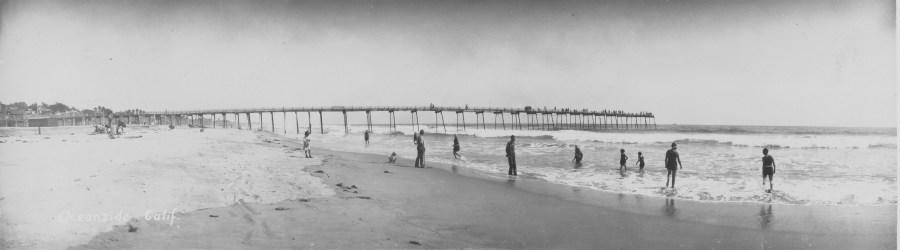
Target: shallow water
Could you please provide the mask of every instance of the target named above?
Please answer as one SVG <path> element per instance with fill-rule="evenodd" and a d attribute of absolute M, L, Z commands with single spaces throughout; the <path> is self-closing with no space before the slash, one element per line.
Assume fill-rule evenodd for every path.
<path fill-rule="evenodd" d="M 496 174 L 506 173 L 507 169 L 504 148 L 510 134 L 517 135 L 517 162 L 519 174 L 561 184 L 620 193 L 628 193 L 704 201 L 765 202 L 792 204 L 868 205 L 875 204 L 896 204 L 896 131 L 892 129 L 847 128 L 758 127 L 713 126 L 667 126 L 653 131 L 600 131 L 474 130 L 434 133 L 434 127 L 426 127 L 427 160 L 451 164 Z M 392 132 L 386 127 L 376 126 L 368 147 L 363 142 L 364 126 L 350 126 L 351 134 L 344 134 L 342 126 L 326 127 L 326 135 L 312 134 L 313 145 L 348 151 L 388 155 L 393 151 L 405 158 L 414 158 L 415 150 L 409 125 L 397 127 L 401 132 Z M 677 173 L 677 192 L 663 190 L 666 174 L 663 163 L 665 152 L 673 141 L 677 142 L 684 168 Z M 773 193 L 765 193 L 761 177 L 761 149 L 768 147 L 777 164 Z M 464 159 L 452 159 L 452 134 L 458 134 Z M 619 149 L 625 149 L 629 158 L 627 171 L 618 171 Z M 585 153 L 583 163 L 579 166 L 572 162 L 575 144 Z M 636 165 L 637 151 L 644 154 L 646 165 L 642 173 Z"/>

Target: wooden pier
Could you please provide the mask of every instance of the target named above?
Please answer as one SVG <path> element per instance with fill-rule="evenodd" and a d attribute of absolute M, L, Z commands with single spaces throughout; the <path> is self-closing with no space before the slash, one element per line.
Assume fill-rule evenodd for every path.
<path fill-rule="evenodd" d="M 447 124 L 444 118 L 444 113 L 456 113 L 456 120 L 453 125 L 457 131 L 464 131 L 471 127 L 465 120 L 465 113 L 475 114 L 474 129 L 549 130 L 571 129 L 576 130 L 595 130 L 656 129 L 655 116 L 649 112 L 630 113 L 621 111 L 574 109 L 551 109 L 526 107 L 521 108 L 471 107 L 420 106 L 333 106 L 331 107 L 311 107 L 195 110 L 142 112 L 138 113 L 112 113 L 109 117 L 97 116 L 82 116 L 77 114 L 44 116 L 35 118 L 23 117 L 11 122 L 8 117 L 0 125 L 10 127 L 10 123 L 20 126 L 30 126 L 30 120 L 45 119 L 44 126 L 70 126 L 104 124 L 121 121 L 129 124 L 156 125 L 185 125 L 214 128 L 218 127 L 243 129 L 242 125 L 246 124 L 246 128 L 252 130 L 251 114 L 258 114 L 259 130 L 265 129 L 276 133 L 274 117 L 278 112 L 283 116 L 282 122 L 287 123 L 288 113 L 292 113 L 295 120 L 296 133 L 300 134 L 300 116 L 305 112 L 307 117 L 307 128 L 312 129 L 312 114 L 318 114 L 320 133 L 324 133 L 324 113 L 338 113 L 342 115 L 345 132 L 349 132 L 349 124 L 348 113 L 363 112 L 366 116 L 366 126 L 369 131 L 375 130 L 371 115 L 375 112 L 386 112 L 388 116 L 388 130 L 397 131 L 396 112 L 409 112 L 410 124 L 417 132 L 420 128 L 419 112 L 433 112 L 435 129 L 441 128 L 447 133 Z M 493 114 L 493 123 L 489 128 L 485 114 Z M 262 128 L 266 114 L 269 119 L 269 128 Z M 281 132 L 287 133 L 287 126 L 283 124 Z M 511 120 L 506 120 L 507 115 Z"/>

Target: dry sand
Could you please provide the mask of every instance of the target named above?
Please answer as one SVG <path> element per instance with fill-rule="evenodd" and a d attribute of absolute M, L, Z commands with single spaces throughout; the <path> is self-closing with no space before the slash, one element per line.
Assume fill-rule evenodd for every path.
<path fill-rule="evenodd" d="M 464 168 L 431 163 L 427 169 L 413 169 L 411 160 L 403 159 L 397 164 L 385 164 L 386 156 L 345 153 L 313 148 L 314 160 L 303 159 L 301 153 L 290 150 L 299 146 L 298 141 L 260 132 L 209 130 L 205 133 L 184 129 L 180 131 L 160 131 L 152 134 L 161 138 L 170 133 L 184 144 L 201 143 L 201 148 L 181 148 L 191 153 L 180 158 L 167 155 L 175 167 L 137 161 L 159 158 L 166 154 L 152 150 L 152 155 L 134 155 L 127 159 L 139 169 L 173 168 L 174 174 L 159 175 L 152 171 L 142 173 L 158 177 L 142 177 L 151 189 L 156 185 L 188 185 L 181 182 L 196 181 L 192 189 L 166 189 L 174 194 L 158 196 L 175 202 L 158 202 L 193 208 L 177 214 L 174 222 L 136 218 L 109 229 L 110 223 L 95 226 L 110 231 L 96 235 L 85 244 L 72 247 L 85 249 L 162 248 L 463 248 L 469 247 L 599 249 L 760 249 L 871 249 L 896 249 L 896 206 L 864 207 L 801 206 L 742 203 L 706 203 L 607 193 L 561 186 L 522 177 L 514 178 L 473 172 Z M 216 198 L 216 189 L 244 175 L 228 174 L 236 171 L 250 173 L 245 178 L 254 180 L 244 184 L 237 198 Z M 99 206 L 91 196 L 72 198 L 69 203 L 90 209 Z M 134 210 L 142 199 L 130 190 L 121 204 Z M 213 174 L 203 174 L 209 161 L 222 168 L 239 168 L 234 171 L 215 170 Z M 11 169 L 7 160 L 4 150 L 0 179 Z M 28 186 L 37 191 L 44 185 L 59 185 L 61 179 Z M 134 182 L 117 186 L 103 181 L 105 186 L 133 189 Z M 239 158 L 240 164 L 217 160 L 222 157 Z M 191 180 L 162 181 L 157 178 L 179 178 L 184 175 Z M 228 150 L 225 141 L 244 144 Z M 53 242 L 55 233 L 36 238 Z M 6 211 L 10 205 L 9 200 L 1 200 L 0 206 Z M 320 178 L 325 187 L 304 173 Z M 286 194 L 266 196 L 267 190 Z M 210 141 L 196 142 L 192 137 L 206 138 Z M 76 224 L 72 230 L 88 231 Z M 288 184 L 293 180 L 304 180 L 294 185 Z M 5 182 L 0 194 L 6 196 Z M 292 172 L 301 167 L 305 172 Z M 91 172 L 73 171 L 85 175 Z"/>
<path fill-rule="evenodd" d="M 185 212 L 205 208 L 229 206 L 238 200 L 267 203 L 297 198 L 319 197 L 333 195 L 333 191 L 322 184 L 320 180 L 302 171 L 303 166 L 320 164 L 321 160 L 297 158 L 285 147 L 259 147 L 254 144 L 272 144 L 261 141 L 255 134 L 237 130 L 208 130 L 202 133 L 194 129 L 180 129 L 174 130 L 151 128 L 130 129 L 126 135 L 117 139 L 110 139 L 104 135 L 88 135 L 89 127 L 73 128 L 44 128 L 40 137 L 30 129 L 4 130 L 0 139 L 0 214 L 2 248 L 8 247 L 19 248 L 58 249 L 85 243 L 98 233 L 111 230 L 113 225 L 121 225 L 133 218 L 148 218 L 170 223 L 173 212 Z"/>

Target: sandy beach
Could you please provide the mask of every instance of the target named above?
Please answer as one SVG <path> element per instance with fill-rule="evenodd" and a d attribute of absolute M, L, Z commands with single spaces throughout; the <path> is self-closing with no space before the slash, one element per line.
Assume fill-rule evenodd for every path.
<path fill-rule="evenodd" d="M 44 133 L 39 136 L 20 131 L 7 132 L 0 145 L 0 204 L 3 248 L 145 249 L 178 248 L 312 248 L 316 249 L 425 248 L 708 249 L 896 249 L 896 205 L 864 206 L 790 205 L 757 203 L 701 202 L 605 192 L 560 185 L 522 176 L 515 178 L 481 172 L 449 164 L 428 163 L 429 168 L 415 169 L 410 159 L 402 159 L 396 164 L 386 164 L 386 156 L 343 152 L 313 147 L 314 159 L 303 159 L 299 140 L 269 133 L 219 129 L 164 129 L 152 127 L 131 130 L 127 135 L 141 138 L 111 140 L 101 136 L 85 136 L 83 127 Z M 112 219 L 76 218 L 80 215 L 114 214 L 126 214 Z M 45 157 L 35 153 L 50 150 L 60 155 Z"/>
<path fill-rule="evenodd" d="M 320 164 L 320 160 L 296 160 L 283 148 L 252 146 L 266 143 L 250 132 L 233 130 L 211 130 L 201 133 L 197 130 L 155 128 L 133 128 L 120 138 L 112 140 L 103 135 L 87 135 L 91 128 L 85 127 L 43 128 L 42 135 L 36 135 L 36 128 L 3 130 L 0 146 L 0 200 L 3 246 L 15 248 L 59 249 L 86 242 L 95 234 L 110 230 L 112 225 L 126 224 L 132 218 L 146 218 L 171 223 L 172 214 L 205 208 L 229 206 L 239 200 L 268 203 L 301 197 L 319 197 L 333 194 L 332 190 L 326 187 L 317 179 L 300 170 L 303 166 Z"/>

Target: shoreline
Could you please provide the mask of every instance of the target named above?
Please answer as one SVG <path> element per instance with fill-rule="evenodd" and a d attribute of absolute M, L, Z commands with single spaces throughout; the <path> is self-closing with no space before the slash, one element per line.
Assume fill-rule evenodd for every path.
<path fill-rule="evenodd" d="M 518 190 L 536 195 L 549 196 L 566 201 L 643 216 L 653 216 L 662 215 L 690 221 L 751 229 L 763 227 L 769 230 L 796 231 L 816 231 L 818 226 L 804 223 L 802 217 L 816 216 L 826 224 L 841 224 L 845 227 L 832 229 L 848 233 L 868 231 L 863 228 L 872 226 L 873 222 L 865 219 L 871 215 L 878 217 L 888 217 L 895 216 L 897 204 L 862 204 L 846 205 L 824 204 L 799 204 L 765 203 L 746 201 L 710 201 L 685 199 L 674 196 L 668 197 L 647 196 L 639 194 L 623 193 L 564 185 L 525 175 L 513 177 L 442 163 L 428 161 L 426 156 L 427 169 L 446 172 L 456 177 L 469 178 L 496 184 L 513 185 Z M 773 214 L 772 209 L 782 215 L 787 214 L 786 218 L 779 218 L 778 224 L 768 220 L 768 225 L 760 225 L 760 218 L 745 215 L 758 213 L 761 207 L 765 207 L 766 213 Z M 341 151 L 326 149 L 317 149 L 330 155 L 336 155 L 347 158 L 360 157 L 379 159 L 388 157 L 373 154 Z M 880 225 L 887 227 L 891 226 L 896 222 L 896 217 Z M 397 163 L 404 167 L 411 166 L 413 159 L 400 158 L 410 164 Z M 662 209 L 646 205 L 646 203 L 666 204 Z M 671 210 L 676 203 L 679 208 L 676 212 Z M 732 213 L 721 213 L 722 208 Z M 832 216 L 832 214 L 843 214 L 839 216 Z M 746 211 L 742 213 L 736 210 Z"/>
<path fill-rule="evenodd" d="M 396 165 L 384 164 L 386 156 L 335 151 L 313 147 L 314 157 L 325 159 L 321 165 L 304 168 L 336 190 L 337 196 L 303 201 L 291 200 L 265 204 L 239 202 L 229 207 L 206 209 L 184 213 L 181 227 L 173 228 L 151 222 L 136 221 L 139 234 L 129 233 L 124 226 L 96 236 L 87 244 L 74 248 L 163 247 L 225 247 L 234 245 L 249 247 L 353 248 L 420 248 L 468 247 L 535 248 L 734 248 L 896 248 L 896 205 L 869 207 L 703 202 L 614 193 L 568 187 L 525 177 L 507 178 L 479 173 L 475 170 L 432 162 L 424 169 L 411 168 L 411 159 L 400 159 Z M 266 132 L 252 133 L 279 139 L 289 147 L 300 147 L 297 140 Z M 209 222 L 211 213 L 240 215 L 239 210 L 250 213 L 227 220 Z M 249 221 L 258 222 L 252 231 L 235 232 Z M 223 232 L 208 232 L 208 227 L 233 229 Z M 308 221 L 304 225 L 278 223 L 280 221 Z M 352 189 L 337 187 L 337 183 L 360 186 Z M 328 234 L 352 234 L 352 236 L 334 238 Z M 187 236 L 168 242 L 165 237 Z M 369 232 L 357 231 L 354 227 L 368 228 Z M 297 230 L 310 232 L 302 234 L 288 233 Z M 227 242 L 228 237 L 242 240 Z M 215 239 L 215 244 L 202 238 Z M 336 214 L 327 210 L 343 211 Z"/>
<path fill-rule="evenodd" d="M 775 193 L 764 193 L 759 181 L 759 152 L 764 146 L 734 146 L 728 138 L 718 138 L 714 141 L 687 139 L 675 139 L 688 137 L 677 136 L 672 139 L 683 143 L 686 167 L 679 172 L 679 186 L 676 198 L 687 200 L 719 202 L 750 202 L 807 205 L 896 205 L 896 170 L 891 167 L 896 160 L 896 150 L 882 148 L 861 150 L 853 149 L 822 149 L 778 148 L 773 154 L 784 163 L 775 177 Z M 515 131 L 523 150 L 518 160 L 524 175 L 532 174 L 549 182 L 589 189 L 664 197 L 671 196 L 673 192 L 658 189 L 665 183 L 666 172 L 662 164 L 662 153 L 669 149 L 670 142 L 643 143 L 660 140 L 654 136 L 641 136 L 635 140 L 640 142 L 634 145 L 592 140 L 593 135 L 572 134 L 548 135 L 541 131 L 527 131 L 536 134 L 522 135 Z M 459 135 L 465 159 L 457 160 L 452 157 L 449 148 L 453 135 L 438 133 L 427 137 L 430 145 L 436 145 L 428 150 L 426 157 L 434 161 L 477 169 L 486 173 L 506 173 L 506 165 L 502 153 L 508 134 L 497 137 L 485 137 L 468 134 Z M 364 146 L 355 139 L 363 135 L 356 131 L 344 136 L 343 132 L 322 136 L 314 145 L 350 152 L 388 154 L 394 151 L 402 157 L 414 157 L 414 149 L 409 148 L 404 137 L 397 132 L 382 131 L 376 134 L 371 146 Z M 618 150 L 625 147 L 631 153 L 643 151 L 648 158 L 646 174 L 637 172 L 636 166 L 623 173 L 618 172 Z M 587 158 L 582 166 L 571 163 L 572 145 L 580 145 Z M 873 166 L 873 162 L 884 162 L 878 166 Z M 758 137 L 754 141 L 765 141 Z M 489 133 L 498 135 L 495 130 Z"/>

